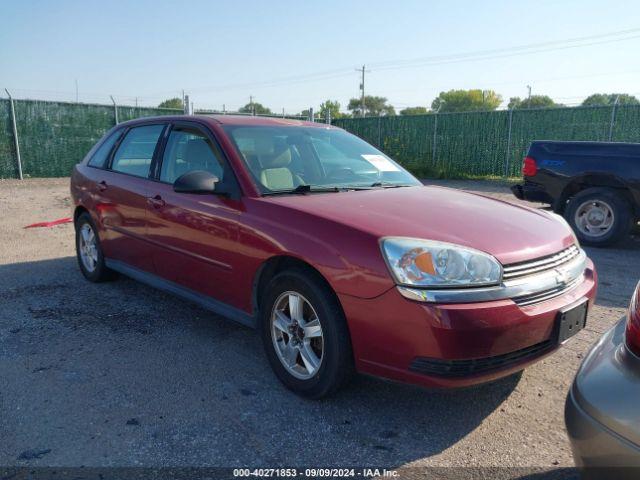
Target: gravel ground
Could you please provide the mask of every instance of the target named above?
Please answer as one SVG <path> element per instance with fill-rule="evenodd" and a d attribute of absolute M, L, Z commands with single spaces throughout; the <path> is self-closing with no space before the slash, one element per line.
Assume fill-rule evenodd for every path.
<path fill-rule="evenodd" d="M 183 301 L 124 278 L 99 286 L 83 280 L 75 262 L 72 225 L 24 230 L 26 224 L 69 216 L 68 179 L 0 181 L 0 466 L 261 466 L 296 465 L 319 466 L 516 466 L 555 469 L 574 465 L 562 421 L 565 395 L 578 365 L 590 345 L 622 316 L 638 276 L 636 265 L 640 265 L 640 238 L 633 237 L 613 250 L 587 250 L 597 265 L 601 282 L 596 306 L 589 314 L 588 327 L 558 352 L 526 370 L 523 375 L 468 390 L 439 393 L 362 377 L 335 398 L 318 402 L 302 400 L 281 387 L 269 368 L 256 333 Z M 476 191 L 514 201 L 505 185 L 485 182 L 439 181 L 433 183 Z"/>

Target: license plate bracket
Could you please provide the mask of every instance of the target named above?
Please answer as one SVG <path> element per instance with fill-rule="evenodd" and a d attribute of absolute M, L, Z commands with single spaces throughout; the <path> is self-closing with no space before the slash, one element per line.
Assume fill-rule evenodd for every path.
<path fill-rule="evenodd" d="M 588 302 L 585 300 L 577 305 L 568 308 L 559 312 L 557 316 L 556 323 L 557 339 L 558 343 L 563 343 L 583 329 L 586 325 L 588 306 Z"/>

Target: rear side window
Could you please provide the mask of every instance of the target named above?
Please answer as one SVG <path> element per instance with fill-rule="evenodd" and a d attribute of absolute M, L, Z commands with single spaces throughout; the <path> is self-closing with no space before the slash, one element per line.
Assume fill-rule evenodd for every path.
<path fill-rule="evenodd" d="M 114 155 L 111 168 L 114 171 L 145 178 L 148 177 L 153 155 L 159 138 L 164 128 L 164 125 L 150 125 L 131 128 L 126 135 Z"/>
<path fill-rule="evenodd" d="M 114 145 L 122 133 L 122 130 L 117 130 L 119 131 L 114 132 L 100 145 L 91 158 L 88 163 L 88 165 L 93 167 L 104 168 L 109 155 Z"/>
<path fill-rule="evenodd" d="M 221 161 L 208 137 L 197 129 L 177 127 L 172 130 L 166 145 L 164 156 L 161 167 L 160 178 L 161 182 L 173 183 L 179 177 L 188 172 L 196 170 L 204 170 L 217 176 L 219 180 L 223 181 L 224 170 Z"/>

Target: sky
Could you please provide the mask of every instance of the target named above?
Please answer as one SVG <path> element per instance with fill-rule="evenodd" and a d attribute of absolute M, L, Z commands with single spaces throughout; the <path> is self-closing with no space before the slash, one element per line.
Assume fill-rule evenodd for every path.
<path fill-rule="evenodd" d="M 478 88 L 496 90 L 507 103 L 510 96 L 526 97 L 529 84 L 533 94 L 547 94 L 560 103 L 573 105 L 595 92 L 636 94 L 640 99 L 640 2 L 633 0 L 442 1 L 398 0 L 328 0 L 140 1 L 0 0 L 0 96 L 7 87 L 14 97 L 75 101 L 77 92 L 79 102 L 108 103 L 112 94 L 118 104 L 156 105 L 165 99 L 187 93 L 196 108 L 235 110 L 253 99 L 277 112 L 296 113 L 330 99 L 339 101 L 344 111 L 350 98 L 360 96 L 358 68 L 366 64 L 365 93 L 386 97 L 397 110 L 410 106 L 429 106 L 441 90 Z"/>

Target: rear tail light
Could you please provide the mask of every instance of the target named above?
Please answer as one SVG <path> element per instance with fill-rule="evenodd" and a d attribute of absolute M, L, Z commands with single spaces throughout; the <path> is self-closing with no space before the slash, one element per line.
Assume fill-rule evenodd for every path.
<path fill-rule="evenodd" d="M 528 157 L 525 157 L 523 161 L 522 172 L 524 176 L 535 176 L 537 172 L 538 168 L 535 159 L 531 157 L 527 156 Z"/>
<path fill-rule="evenodd" d="M 637 355 L 640 356 L 640 283 L 639 281 L 631 301 L 629 308 L 626 330 L 626 342 L 629 349 L 630 350 Z"/>

